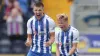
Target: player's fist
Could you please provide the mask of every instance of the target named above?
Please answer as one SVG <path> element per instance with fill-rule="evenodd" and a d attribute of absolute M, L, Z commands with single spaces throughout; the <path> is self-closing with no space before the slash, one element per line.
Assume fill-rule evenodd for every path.
<path fill-rule="evenodd" d="M 52 45 L 52 43 L 48 41 L 49 42 L 45 42 L 45 46 L 47 47 Z"/>
<path fill-rule="evenodd" d="M 25 45 L 29 47 L 30 45 L 31 47 L 32 41 L 32 40 L 27 39 L 27 42 L 26 40 Z"/>

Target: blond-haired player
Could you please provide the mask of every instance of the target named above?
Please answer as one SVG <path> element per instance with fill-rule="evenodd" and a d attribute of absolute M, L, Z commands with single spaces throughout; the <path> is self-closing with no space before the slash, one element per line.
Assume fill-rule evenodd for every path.
<path fill-rule="evenodd" d="M 77 45 L 79 41 L 79 31 L 75 28 L 68 24 L 68 16 L 65 14 L 59 14 L 58 16 L 57 14 L 57 18 L 58 26 L 62 29 L 60 31 L 56 31 L 55 34 L 56 48 L 57 48 L 56 51 L 56 56 L 78 56 L 77 49 Z"/>

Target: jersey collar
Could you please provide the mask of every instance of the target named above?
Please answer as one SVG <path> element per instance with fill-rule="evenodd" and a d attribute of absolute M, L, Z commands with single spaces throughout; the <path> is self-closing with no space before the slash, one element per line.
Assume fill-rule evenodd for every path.
<path fill-rule="evenodd" d="M 68 32 L 70 30 L 71 26 L 69 25 L 67 30 L 63 31 L 65 32 Z"/>

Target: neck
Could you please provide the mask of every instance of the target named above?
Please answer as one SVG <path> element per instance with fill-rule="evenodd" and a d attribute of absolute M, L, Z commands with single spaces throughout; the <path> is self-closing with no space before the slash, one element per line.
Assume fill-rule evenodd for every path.
<path fill-rule="evenodd" d="M 67 31 L 69 29 L 69 25 L 64 27 L 66 28 L 62 31 Z"/>
<path fill-rule="evenodd" d="M 43 14 L 39 17 L 36 16 L 37 20 L 41 20 L 41 18 L 45 15 Z"/>

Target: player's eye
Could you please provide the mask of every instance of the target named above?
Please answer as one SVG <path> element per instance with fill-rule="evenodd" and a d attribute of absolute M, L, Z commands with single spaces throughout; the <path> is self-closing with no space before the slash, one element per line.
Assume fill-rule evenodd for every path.
<path fill-rule="evenodd" d="M 37 11 L 36 9 L 35 11 Z"/>
<path fill-rule="evenodd" d="M 40 8 L 38 11 L 42 11 Z"/>

